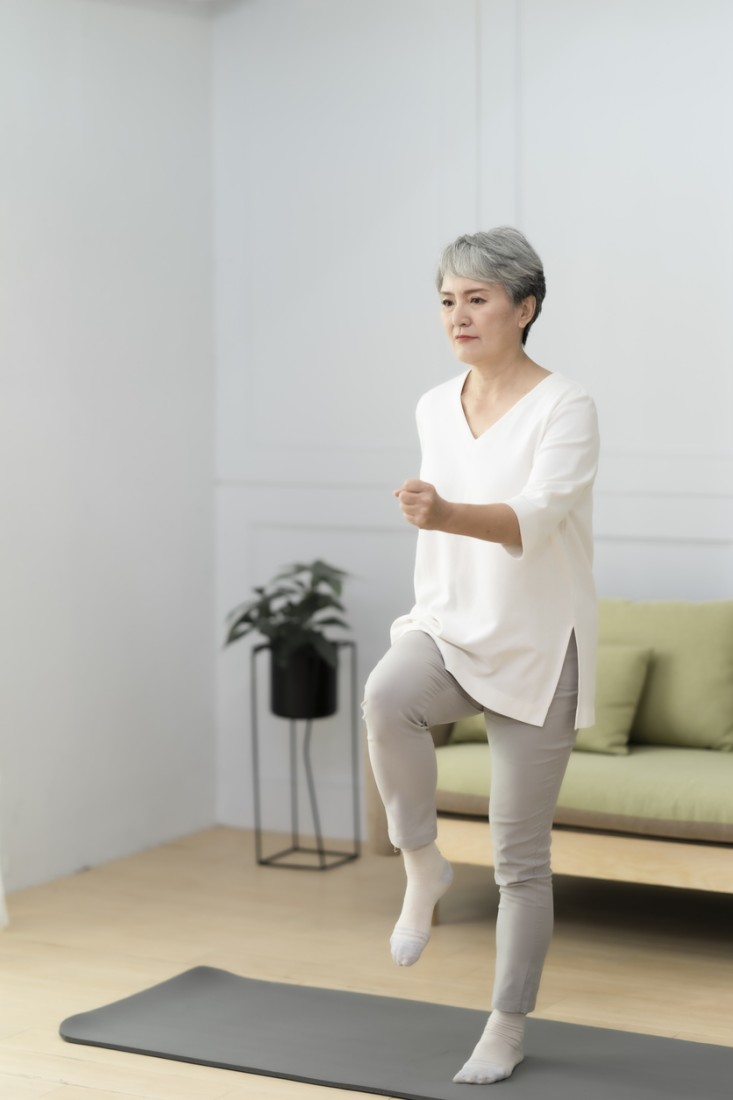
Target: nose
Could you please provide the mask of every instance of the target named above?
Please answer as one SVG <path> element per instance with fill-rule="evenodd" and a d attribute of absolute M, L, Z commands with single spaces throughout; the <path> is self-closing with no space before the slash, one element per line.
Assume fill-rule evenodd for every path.
<path fill-rule="evenodd" d="M 466 308 L 465 303 L 457 302 L 454 306 L 452 313 L 452 321 L 454 328 L 459 329 L 464 327 L 469 323 L 470 319 Z"/>

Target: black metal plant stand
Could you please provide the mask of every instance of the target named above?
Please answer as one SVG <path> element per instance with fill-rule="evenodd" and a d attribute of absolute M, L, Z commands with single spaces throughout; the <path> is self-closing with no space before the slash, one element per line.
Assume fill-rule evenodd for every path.
<path fill-rule="evenodd" d="M 252 751 L 256 857 L 258 864 L 309 870 L 327 870 L 357 859 L 361 853 L 358 749 L 356 644 L 351 641 L 340 641 L 335 643 L 339 650 L 347 649 L 351 650 L 350 673 L 351 746 L 353 828 L 352 848 L 345 851 L 325 849 L 310 754 L 314 719 L 304 719 L 303 750 L 302 754 L 316 847 L 301 844 L 299 820 L 297 730 L 298 719 L 289 719 L 291 811 L 291 843 L 287 848 L 269 855 L 263 856 L 261 810 L 257 689 L 257 657 L 262 651 L 272 649 L 266 642 L 253 648 L 251 658 Z M 298 854 L 309 857 L 306 861 L 288 861 L 288 857 Z"/>

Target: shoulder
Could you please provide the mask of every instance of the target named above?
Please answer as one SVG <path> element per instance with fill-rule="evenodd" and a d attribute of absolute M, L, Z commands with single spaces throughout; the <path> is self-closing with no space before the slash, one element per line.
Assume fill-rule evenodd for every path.
<path fill-rule="evenodd" d="M 597 455 L 600 445 L 598 416 L 594 400 L 583 386 L 561 375 L 553 374 L 546 395 L 546 402 L 540 415 L 540 434 L 545 446 L 571 445 L 580 448 L 585 452 Z"/>
<path fill-rule="evenodd" d="M 592 402 L 592 397 L 584 387 L 574 380 L 558 372 L 552 372 L 546 380 L 548 387 L 548 393 L 551 393 L 553 401 L 566 400 L 586 400 Z"/>
<path fill-rule="evenodd" d="M 559 373 L 552 373 L 543 384 L 545 391 L 545 411 L 550 414 L 557 413 L 576 413 L 585 418 L 590 417 L 595 419 L 597 415 L 596 406 L 593 398 L 585 388 L 575 381 Z"/>

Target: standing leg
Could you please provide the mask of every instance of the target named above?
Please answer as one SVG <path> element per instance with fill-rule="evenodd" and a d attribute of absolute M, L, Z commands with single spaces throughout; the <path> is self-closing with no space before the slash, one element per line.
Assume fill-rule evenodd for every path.
<path fill-rule="evenodd" d="M 543 728 L 532 726 L 490 713 L 487 718 L 492 761 L 490 816 L 496 881 L 501 890 L 496 930 L 496 963 L 492 1015 L 477 1048 L 454 1080 L 469 1083 L 488 1083 L 506 1078 L 523 1058 L 522 1043 L 525 1015 L 534 1009 L 542 971 L 553 930 L 553 905 L 550 855 L 552 822 L 559 792 L 576 736 L 574 725 L 577 697 L 577 650 L 572 637 L 557 689 Z"/>
<path fill-rule="evenodd" d="M 391 938 L 392 957 L 400 965 L 412 965 L 419 957 L 429 938 L 434 906 L 453 880 L 451 867 L 436 848 L 437 822 L 435 799 L 437 772 L 431 726 L 449 723 L 481 711 L 481 706 L 464 693 L 453 676 L 446 671 L 440 651 L 431 637 L 423 631 L 411 631 L 399 638 L 372 672 L 366 684 L 363 711 L 367 726 L 369 753 L 375 778 L 387 815 L 389 836 L 393 844 L 403 852 L 407 883 L 403 907 Z"/>

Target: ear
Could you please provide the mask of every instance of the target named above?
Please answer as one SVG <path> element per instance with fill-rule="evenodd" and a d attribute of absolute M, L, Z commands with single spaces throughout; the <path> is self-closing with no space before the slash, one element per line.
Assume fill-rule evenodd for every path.
<path fill-rule="evenodd" d="M 521 328 L 524 329 L 532 319 L 534 315 L 536 307 L 536 296 L 530 295 L 520 303 L 519 323 Z"/>

